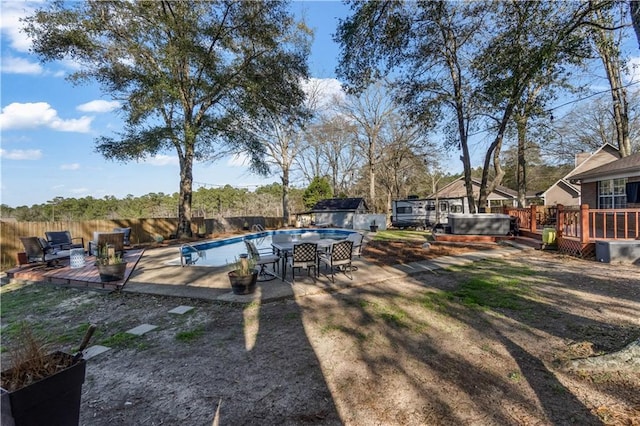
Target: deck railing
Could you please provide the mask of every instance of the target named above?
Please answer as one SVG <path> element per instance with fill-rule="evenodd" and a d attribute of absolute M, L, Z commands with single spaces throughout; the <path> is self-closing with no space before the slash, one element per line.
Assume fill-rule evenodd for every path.
<path fill-rule="evenodd" d="M 534 233 L 543 226 L 554 226 L 559 237 L 575 238 L 586 244 L 597 239 L 636 239 L 640 237 L 640 209 L 636 208 L 620 209 L 590 209 L 586 203 L 578 207 L 568 207 L 560 205 L 551 207 L 539 206 L 533 206 L 526 208 L 505 208 L 505 213 L 519 218 L 520 228 Z M 554 218 L 550 213 L 555 214 Z"/>

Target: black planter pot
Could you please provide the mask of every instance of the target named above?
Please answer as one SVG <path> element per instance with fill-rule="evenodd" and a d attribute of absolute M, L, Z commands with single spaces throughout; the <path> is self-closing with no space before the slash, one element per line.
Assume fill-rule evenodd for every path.
<path fill-rule="evenodd" d="M 238 275 L 236 271 L 232 271 L 228 273 L 233 293 L 239 295 L 251 294 L 255 292 L 258 273 L 259 272 L 255 271 L 250 275 Z"/>
<path fill-rule="evenodd" d="M 378 228 L 378 225 L 370 225 L 370 231 L 373 232 L 377 232 Z"/>
<path fill-rule="evenodd" d="M 8 393 L 11 409 L 11 414 L 16 426 L 57 425 L 78 425 L 81 401 L 81 389 L 85 378 L 86 362 L 83 358 L 71 365 L 73 356 L 62 352 L 55 352 L 48 355 L 53 361 L 63 364 L 69 364 L 70 366 L 50 376 L 17 390 Z"/>
<path fill-rule="evenodd" d="M 97 266 L 99 271 L 101 281 L 104 282 L 116 281 L 120 281 L 124 279 L 124 275 L 126 270 L 126 263 L 125 262 L 118 264 L 102 265 L 98 264 Z"/>

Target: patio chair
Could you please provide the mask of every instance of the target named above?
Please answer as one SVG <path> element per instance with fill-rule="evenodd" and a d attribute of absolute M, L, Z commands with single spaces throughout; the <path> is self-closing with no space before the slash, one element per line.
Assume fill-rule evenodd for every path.
<path fill-rule="evenodd" d="M 294 244 L 291 256 L 288 257 L 288 263 L 292 270 L 292 283 L 295 283 L 295 269 L 307 269 L 307 275 L 309 275 L 309 269 L 313 267 L 316 277 L 318 273 L 317 266 L 317 260 L 318 256 L 317 251 L 317 243 L 304 242 L 300 243 Z"/>
<path fill-rule="evenodd" d="M 69 250 L 73 248 L 84 248 L 84 239 L 81 237 L 72 238 L 69 231 L 49 231 L 45 233 L 47 241 L 51 247 L 55 250 Z M 74 243 L 73 240 L 79 240 L 81 243 Z"/>
<path fill-rule="evenodd" d="M 69 257 L 69 250 L 56 250 L 48 244 L 47 240 L 37 237 L 19 237 L 24 247 L 27 259 L 27 263 L 45 263 L 49 266 L 54 266 L 60 258 Z"/>
<path fill-rule="evenodd" d="M 126 246 L 130 246 L 131 227 L 126 227 L 124 228 L 113 228 L 113 232 L 120 232 L 124 233 L 124 245 Z"/>
<path fill-rule="evenodd" d="M 124 232 L 94 232 L 93 240 L 89 242 L 89 254 L 93 256 L 97 256 L 99 248 L 108 245 L 113 246 L 115 254 L 124 255 Z"/>
<path fill-rule="evenodd" d="M 285 233 L 276 233 L 271 236 L 272 240 L 272 243 L 289 243 L 293 240 L 291 234 Z M 276 255 L 277 250 L 274 248 L 272 248 L 272 252 Z"/>
<path fill-rule="evenodd" d="M 330 267 L 332 282 L 335 282 L 334 270 L 338 268 L 342 271 L 352 280 L 352 264 L 351 266 L 352 259 L 353 241 L 347 240 L 337 242 L 332 245 L 329 253 L 320 253 L 318 257 L 319 263 L 324 263 L 326 267 Z"/>
<path fill-rule="evenodd" d="M 250 258 L 255 259 L 256 265 L 260 266 L 258 277 L 258 281 L 267 281 L 276 278 L 275 272 L 279 261 L 281 260 L 280 256 L 271 253 L 271 250 L 260 253 L 260 251 L 252 241 L 244 240 Z M 273 273 L 267 271 L 266 266 L 272 264 Z"/>
<path fill-rule="evenodd" d="M 362 252 L 363 242 L 363 238 L 364 238 L 363 234 L 356 232 L 349 234 L 346 239 L 353 242 L 352 252 L 352 256 L 356 256 L 360 258 Z"/>

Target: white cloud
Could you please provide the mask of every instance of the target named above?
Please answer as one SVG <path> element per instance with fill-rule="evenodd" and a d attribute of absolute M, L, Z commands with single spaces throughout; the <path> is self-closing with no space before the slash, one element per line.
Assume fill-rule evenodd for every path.
<path fill-rule="evenodd" d="M 89 193 L 89 189 L 87 188 L 72 188 L 74 189 L 70 189 L 69 192 L 75 194 L 84 194 Z"/>
<path fill-rule="evenodd" d="M 0 117 L 0 129 L 4 130 L 15 129 L 34 129 L 40 127 L 47 127 L 57 131 L 86 133 L 90 132 L 90 127 L 93 117 L 84 116 L 78 119 L 72 119 L 64 120 L 59 117 L 57 111 L 51 107 L 48 103 L 42 102 L 36 103 L 13 103 L 3 108 Z"/>
<path fill-rule="evenodd" d="M 41 150 L 37 149 L 27 150 L 13 150 L 7 151 L 9 150 L 0 149 L 0 157 L 4 159 L 13 160 L 37 160 L 42 158 L 42 154 Z"/>
<path fill-rule="evenodd" d="M 156 166 L 178 165 L 179 161 L 177 156 L 159 155 L 155 156 L 145 160 L 143 163 Z"/>
<path fill-rule="evenodd" d="M 2 12 L 0 15 L 0 30 L 2 34 L 9 42 L 11 48 L 21 52 L 28 52 L 31 45 L 31 41 L 27 35 L 21 31 L 24 23 L 19 20 L 34 13 L 34 9 L 31 4 L 23 2 L 2 1 Z"/>
<path fill-rule="evenodd" d="M 26 74 L 37 75 L 43 73 L 43 69 L 40 64 L 35 62 L 31 62 L 27 59 L 9 56 L 2 57 L 1 68 L 1 73 L 18 74 Z"/>
<path fill-rule="evenodd" d="M 60 167 L 61 170 L 76 170 L 80 169 L 80 164 L 76 163 L 72 163 L 68 164 L 62 164 Z"/>
<path fill-rule="evenodd" d="M 49 127 L 55 130 L 67 132 L 87 133 L 91 131 L 90 127 L 93 117 L 84 116 L 78 119 L 71 119 L 67 120 L 57 119 L 50 123 Z"/>
<path fill-rule="evenodd" d="M 315 103 L 318 110 L 324 110 L 332 107 L 335 103 L 335 99 L 341 100 L 345 98 L 346 94 L 342 89 L 341 83 L 337 79 L 333 78 L 317 79 L 319 78 L 311 78 L 307 81 L 302 82 L 303 89 L 310 98 L 311 103 Z"/>
<path fill-rule="evenodd" d="M 92 112 L 101 113 L 110 112 L 120 107 L 120 103 L 117 101 L 94 100 L 89 102 L 79 105 L 76 109 L 83 112 Z"/>

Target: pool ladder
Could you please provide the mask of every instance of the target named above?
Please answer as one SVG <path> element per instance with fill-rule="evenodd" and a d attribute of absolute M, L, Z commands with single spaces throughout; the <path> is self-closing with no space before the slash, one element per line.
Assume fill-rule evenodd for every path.
<path fill-rule="evenodd" d="M 194 265 L 198 260 L 202 258 L 206 258 L 206 252 L 199 250 L 189 243 L 181 244 L 180 251 L 180 258 L 182 267 L 190 265 Z M 187 253 L 185 253 L 185 249 L 187 249 Z"/>
<path fill-rule="evenodd" d="M 265 231 L 264 227 L 260 224 L 254 224 L 251 229 L 254 232 L 260 233 L 264 233 Z M 257 238 L 256 240 L 256 244 L 261 245 L 263 242 L 265 238 L 264 234 L 263 236 Z"/>

